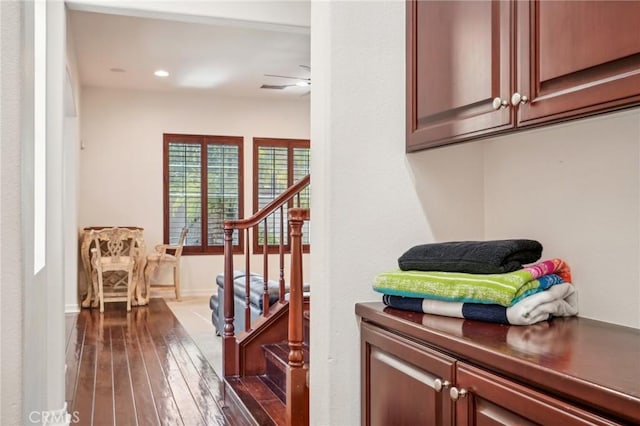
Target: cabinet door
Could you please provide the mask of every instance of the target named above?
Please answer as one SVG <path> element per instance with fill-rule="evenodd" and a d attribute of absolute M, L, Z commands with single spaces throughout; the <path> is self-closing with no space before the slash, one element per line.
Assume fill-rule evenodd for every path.
<path fill-rule="evenodd" d="M 512 54 L 512 3 L 507 1 L 474 0 L 468 1 L 407 1 L 407 152 L 463 140 L 512 127 L 513 119 L 512 108 L 504 106 L 494 110 L 493 103 L 495 98 L 508 100 L 512 93 L 510 85 L 512 65 L 515 59 Z"/>
<path fill-rule="evenodd" d="M 367 426 L 420 425 L 438 426 L 443 425 L 452 425 L 452 403 L 447 394 L 448 384 L 453 382 L 454 359 L 440 353 L 362 322 L 361 331 L 362 352 L 361 371 L 362 424 Z"/>
<path fill-rule="evenodd" d="M 465 391 L 455 403 L 456 425 L 464 426 L 471 425 L 561 425 L 566 426 L 581 425 L 615 425 L 620 423 L 615 423 L 551 396 L 534 390 L 462 362 L 458 362 L 456 373 L 456 389 Z"/>
<path fill-rule="evenodd" d="M 517 2 L 518 64 L 518 75 L 515 92 L 528 97 L 528 102 L 517 108 L 517 126 L 559 120 L 622 107 L 640 102 L 640 1 L 541 1 L 533 0 L 529 2 Z"/>

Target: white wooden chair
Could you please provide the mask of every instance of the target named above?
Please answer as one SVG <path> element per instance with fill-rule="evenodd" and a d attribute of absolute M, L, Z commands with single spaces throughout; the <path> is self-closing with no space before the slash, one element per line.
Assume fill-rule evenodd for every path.
<path fill-rule="evenodd" d="M 180 260 L 186 236 L 188 232 L 188 227 L 183 227 L 177 245 L 164 244 L 160 244 L 155 247 L 155 253 L 148 255 L 145 271 L 146 297 L 148 301 L 152 288 L 161 289 L 174 289 L 177 302 L 181 300 L 180 291 Z M 173 283 L 164 284 L 160 283 L 151 284 L 151 274 L 158 268 L 163 268 L 168 267 L 173 268 Z"/>
<path fill-rule="evenodd" d="M 127 301 L 127 311 L 131 310 L 132 295 L 135 288 L 134 274 L 137 260 L 141 254 L 139 244 L 142 239 L 141 231 L 122 228 L 107 228 L 100 230 L 92 230 L 91 234 L 94 244 L 91 250 L 91 260 L 98 283 L 98 296 L 100 312 L 104 312 L 104 303 L 114 301 Z"/>

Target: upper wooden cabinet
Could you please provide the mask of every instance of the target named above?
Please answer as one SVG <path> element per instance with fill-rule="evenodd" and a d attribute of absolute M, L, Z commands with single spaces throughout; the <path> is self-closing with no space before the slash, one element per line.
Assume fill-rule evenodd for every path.
<path fill-rule="evenodd" d="M 513 130 L 518 127 L 548 123 L 629 106 L 640 103 L 640 2 L 636 1 L 422 1 L 408 0 L 407 5 L 407 151 L 414 151 Z"/>
<path fill-rule="evenodd" d="M 509 108 L 493 109 L 493 98 L 507 95 L 511 92 L 513 68 L 512 27 L 512 14 L 513 4 L 508 2 L 473 1 L 408 1 L 407 9 L 407 150 L 411 151 L 445 144 L 512 127 L 513 118 Z"/>
<path fill-rule="evenodd" d="M 640 1 L 532 1 L 517 3 L 517 75 L 514 91 L 528 97 L 528 103 L 516 109 L 518 126 L 557 120 L 615 108 L 640 102 Z"/>

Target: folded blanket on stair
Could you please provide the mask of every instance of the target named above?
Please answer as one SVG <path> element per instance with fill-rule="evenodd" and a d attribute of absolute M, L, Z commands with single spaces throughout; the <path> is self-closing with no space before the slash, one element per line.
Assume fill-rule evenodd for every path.
<path fill-rule="evenodd" d="M 574 286 L 570 283 L 562 283 L 553 286 L 546 290 L 524 298 L 512 306 L 508 307 L 495 304 L 484 304 L 457 302 L 450 302 L 438 300 L 384 295 L 383 302 L 388 306 L 398 309 L 431 314 L 512 325 L 530 325 L 555 317 L 576 315 L 578 311 L 577 294 Z"/>
<path fill-rule="evenodd" d="M 411 248 L 398 259 L 399 268 L 403 270 L 435 271 L 450 272 L 461 272 L 479 274 L 491 274 L 511 272 L 522 268 L 523 264 L 533 263 L 540 259 L 543 247 L 538 241 L 525 239 L 511 239 L 507 240 L 449 242 L 418 245 Z"/>
<path fill-rule="evenodd" d="M 394 271 L 381 273 L 374 278 L 373 289 L 384 294 L 408 297 L 426 298 L 449 301 L 491 304 L 498 304 L 504 306 L 511 306 L 525 297 L 545 290 L 553 285 L 565 282 L 571 282 L 571 275 L 569 266 L 561 259 L 556 258 L 531 265 L 520 270 L 502 274 L 476 274 L 444 272 L 410 271 Z"/>

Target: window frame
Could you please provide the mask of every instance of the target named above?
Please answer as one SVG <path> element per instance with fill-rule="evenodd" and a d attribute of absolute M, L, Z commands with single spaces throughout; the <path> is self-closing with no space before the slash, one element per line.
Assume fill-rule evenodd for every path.
<path fill-rule="evenodd" d="M 259 146 L 280 148 L 287 147 L 287 188 L 291 187 L 294 183 L 293 152 L 294 148 L 305 148 L 310 150 L 310 139 L 294 139 L 276 138 L 254 137 L 252 145 L 253 153 L 252 175 L 253 177 L 252 196 L 253 200 L 253 215 L 259 210 L 259 193 L 258 188 L 259 174 L 258 166 L 259 150 Z M 253 250 L 255 254 L 263 254 L 263 245 L 259 244 L 258 225 L 253 229 Z M 283 244 L 284 253 L 291 253 L 290 238 L 290 228 L 286 232 L 287 238 L 287 244 Z M 267 245 L 267 253 L 279 253 L 279 244 L 275 245 Z M 303 244 L 303 253 L 310 253 L 310 244 Z M 288 208 L 293 208 L 295 196 L 288 202 Z M 283 223 L 287 223 L 286 217 Z"/>
<path fill-rule="evenodd" d="M 244 219 L 244 198 L 245 194 L 244 181 L 244 137 L 237 136 L 202 135 L 170 133 L 163 133 L 163 238 L 164 244 L 169 244 L 170 231 L 169 220 L 170 216 L 169 183 L 169 143 L 182 143 L 200 145 L 201 149 L 201 165 L 200 169 L 201 189 L 201 246 L 183 245 L 183 255 L 207 255 L 224 254 L 224 244 L 211 246 L 208 245 L 208 210 L 207 206 L 208 192 L 208 170 L 207 166 L 208 156 L 208 145 L 230 145 L 238 147 L 238 199 L 239 219 Z M 233 253 L 242 253 L 244 249 L 244 240 L 242 230 L 237 230 L 238 236 L 238 243 L 233 245 Z M 189 236 L 187 233 L 187 242 Z"/>

